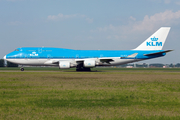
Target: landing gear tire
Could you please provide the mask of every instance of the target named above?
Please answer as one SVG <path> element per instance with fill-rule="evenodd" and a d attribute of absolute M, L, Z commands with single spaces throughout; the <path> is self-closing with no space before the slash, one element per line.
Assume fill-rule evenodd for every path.
<path fill-rule="evenodd" d="M 84 71 L 91 71 L 91 69 L 89 68 L 84 68 Z"/>
<path fill-rule="evenodd" d="M 89 68 L 77 68 L 76 71 L 91 71 L 91 69 Z"/>
<path fill-rule="evenodd" d="M 21 71 L 24 71 L 24 68 L 21 68 Z"/>

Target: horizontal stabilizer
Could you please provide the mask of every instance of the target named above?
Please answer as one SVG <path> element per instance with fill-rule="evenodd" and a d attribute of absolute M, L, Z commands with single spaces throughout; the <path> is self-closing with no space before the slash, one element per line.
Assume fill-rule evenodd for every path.
<path fill-rule="evenodd" d="M 148 56 L 155 55 L 165 53 L 173 51 L 174 50 L 167 50 L 165 51 L 159 52 L 147 54 L 143 54 L 146 56 Z"/>

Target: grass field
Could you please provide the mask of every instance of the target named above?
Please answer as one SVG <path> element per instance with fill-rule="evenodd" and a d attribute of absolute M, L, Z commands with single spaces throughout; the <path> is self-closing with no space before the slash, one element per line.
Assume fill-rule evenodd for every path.
<path fill-rule="evenodd" d="M 0 68 L 0 119 L 39 119 L 68 119 L 78 120 L 91 119 L 138 119 L 148 119 L 152 120 L 157 119 L 176 119 L 180 119 L 180 69 L 129 69 L 118 68 L 116 69 L 107 69 L 98 68 L 92 70 L 97 72 L 75 72 L 75 69 L 69 70 L 58 70 L 58 68 L 25 68 L 25 72 L 20 72 L 19 68 Z"/>

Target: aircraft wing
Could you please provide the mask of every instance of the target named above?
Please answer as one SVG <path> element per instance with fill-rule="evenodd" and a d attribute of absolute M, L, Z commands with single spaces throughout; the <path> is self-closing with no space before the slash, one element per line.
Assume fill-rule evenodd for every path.
<path fill-rule="evenodd" d="M 100 58 L 100 62 L 105 63 L 111 64 L 110 63 L 111 61 L 115 61 L 112 59 L 104 58 Z"/>
<path fill-rule="evenodd" d="M 173 51 L 174 50 L 168 50 L 160 52 L 159 52 L 147 54 L 143 54 L 146 56 L 157 55 L 158 54 L 165 53 Z"/>
<path fill-rule="evenodd" d="M 111 58 L 99 58 L 100 62 L 105 63 L 111 64 L 110 63 L 111 61 L 115 61 Z M 75 61 L 78 63 L 82 63 L 85 59 L 80 59 Z"/>
<path fill-rule="evenodd" d="M 59 63 L 58 59 L 57 61 L 53 60 L 48 60 L 50 61 L 47 61 L 43 64 L 59 64 Z"/>

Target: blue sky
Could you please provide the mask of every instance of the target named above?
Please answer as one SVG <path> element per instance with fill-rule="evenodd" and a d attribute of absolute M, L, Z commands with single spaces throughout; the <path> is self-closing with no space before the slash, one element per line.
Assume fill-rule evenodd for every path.
<path fill-rule="evenodd" d="M 180 46 L 179 48 L 180 40 L 180 0 L 0 0 L 0 58 L 3 58 L 4 55 L 19 47 L 39 47 L 43 46 L 48 47 L 58 47 L 74 49 L 80 49 L 123 50 L 134 49 L 152 34 L 161 27 L 172 27 L 163 49 L 165 50 L 170 49 L 175 50 L 164 57 L 142 62 L 155 63 L 180 63 Z"/>

